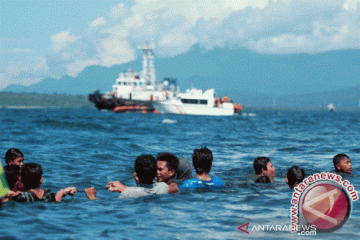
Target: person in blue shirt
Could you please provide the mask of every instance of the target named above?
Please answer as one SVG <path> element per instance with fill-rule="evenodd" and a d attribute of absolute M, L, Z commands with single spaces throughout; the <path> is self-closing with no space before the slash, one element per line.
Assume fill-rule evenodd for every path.
<path fill-rule="evenodd" d="M 213 189 L 220 189 L 224 188 L 224 184 L 222 180 L 218 177 L 209 177 L 209 173 L 212 167 L 213 156 L 211 150 L 206 147 L 199 149 L 195 149 L 193 155 L 192 154 L 193 165 L 195 169 L 196 173 L 196 177 L 191 179 L 185 180 L 181 186 L 179 186 L 179 190 L 186 189 L 204 188 Z"/>

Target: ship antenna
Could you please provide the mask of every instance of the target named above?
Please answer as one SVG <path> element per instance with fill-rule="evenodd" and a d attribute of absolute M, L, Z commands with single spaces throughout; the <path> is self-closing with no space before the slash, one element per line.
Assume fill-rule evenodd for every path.
<path fill-rule="evenodd" d="M 149 82 L 151 86 L 155 86 L 156 78 L 154 62 L 154 44 L 146 42 L 145 46 L 141 47 L 142 53 L 143 51 L 143 58 L 142 65 L 143 69 L 142 70 L 142 74 Z"/>

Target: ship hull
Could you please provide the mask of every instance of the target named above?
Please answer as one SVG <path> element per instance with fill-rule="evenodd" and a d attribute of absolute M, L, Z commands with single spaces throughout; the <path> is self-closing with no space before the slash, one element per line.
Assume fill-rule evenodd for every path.
<path fill-rule="evenodd" d="M 119 98 L 113 96 L 112 98 L 105 98 L 102 94 L 96 93 L 94 93 L 89 95 L 89 100 L 94 103 L 96 108 L 100 110 L 108 110 L 118 112 L 154 112 L 154 109 L 155 110 L 153 106 L 152 101 L 148 100 L 138 100 Z"/>
<path fill-rule="evenodd" d="M 230 104 L 230 108 L 211 107 L 199 105 L 195 105 L 187 106 L 183 104 L 179 103 L 172 103 L 156 102 L 155 101 L 154 106 L 157 111 L 162 114 L 167 114 L 167 113 L 171 114 L 192 115 L 216 116 L 230 116 L 235 114 L 234 110 Z"/>

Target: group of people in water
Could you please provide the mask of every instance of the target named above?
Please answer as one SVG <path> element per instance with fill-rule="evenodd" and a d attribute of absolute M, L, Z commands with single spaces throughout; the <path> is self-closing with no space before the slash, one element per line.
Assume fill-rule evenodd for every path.
<path fill-rule="evenodd" d="M 223 189 L 225 186 L 223 181 L 219 177 L 209 176 L 212 166 L 213 156 L 211 150 L 205 147 L 199 149 L 195 149 L 192 156 L 192 160 L 193 164 L 185 157 L 178 158 L 173 154 L 166 152 L 159 153 L 156 158 L 151 155 L 140 155 L 135 160 L 133 177 L 136 182 L 136 186 L 132 187 L 125 185 L 119 181 L 112 181 L 108 183 L 106 187 L 109 191 L 121 193 L 119 198 L 133 198 L 157 194 L 178 193 L 183 190 L 190 189 Z M 24 155 L 18 148 L 10 148 L 5 155 L 6 166 L 4 166 L 5 176 L 10 189 L 6 196 L 2 197 L 0 203 L 5 202 L 10 200 L 18 202 L 33 202 L 37 201 L 56 202 L 60 202 L 62 198 L 68 195 L 74 195 L 78 190 L 74 187 L 69 187 L 62 189 L 55 193 L 48 189 L 41 189 L 43 171 L 41 165 L 34 163 L 24 163 Z M 257 157 L 254 161 L 253 165 L 255 172 L 255 177 L 254 179 L 256 183 L 271 183 L 274 179 L 276 170 L 272 163 L 268 157 Z M 345 154 L 338 154 L 332 158 L 336 173 L 345 174 L 350 174 L 352 170 L 351 160 L 349 156 Z M 304 170 L 297 166 L 292 166 L 287 173 L 286 182 L 290 188 L 294 188 L 304 180 L 305 174 Z M 91 200 L 99 199 L 96 197 L 97 191 L 93 186 L 85 189 L 86 196 Z M 193 165 L 197 176 L 192 177 L 192 165 Z"/>

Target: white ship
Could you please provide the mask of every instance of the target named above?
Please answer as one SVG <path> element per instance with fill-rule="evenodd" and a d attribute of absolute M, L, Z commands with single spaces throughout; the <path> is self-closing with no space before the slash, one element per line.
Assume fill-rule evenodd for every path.
<path fill-rule="evenodd" d="M 176 79 L 172 78 L 166 78 L 161 82 L 156 80 L 154 61 L 154 46 L 147 44 L 139 49 L 143 51 L 142 72 L 138 73 L 131 69 L 124 73 L 120 74 L 112 88 L 112 90 L 102 95 L 97 91 L 89 95 L 89 100 L 93 102 L 98 109 L 105 109 L 112 110 L 116 112 L 127 112 L 131 111 L 152 112 L 198 115 L 233 115 L 236 113 L 240 113 L 242 106 L 232 102 L 226 97 L 221 99 L 215 98 L 214 89 L 209 89 L 203 93 L 201 90 L 193 88 L 184 93 L 180 93 L 177 84 Z"/>
<path fill-rule="evenodd" d="M 112 88 L 112 90 L 102 95 L 97 91 L 89 95 L 89 100 L 95 103 L 95 106 L 99 109 L 106 109 L 119 112 L 134 111 L 154 111 L 152 104 L 153 101 L 160 100 L 165 100 L 174 97 L 179 91 L 175 78 L 165 78 L 162 82 L 156 81 L 156 78 L 154 62 L 154 46 L 147 44 L 139 49 L 143 51 L 142 72 L 138 73 L 131 69 L 124 73 L 120 73 L 120 74 Z"/>
<path fill-rule="evenodd" d="M 200 115 L 223 116 L 229 116 L 241 113 L 242 106 L 238 104 L 234 103 L 230 100 L 226 96 L 220 99 L 215 97 L 214 89 L 209 89 L 204 92 L 199 89 L 193 88 L 186 91 L 186 93 L 180 93 L 173 97 L 166 100 L 158 100 L 153 103 L 154 108 L 160 113 L 180 114 L 191 115 Z"/>

